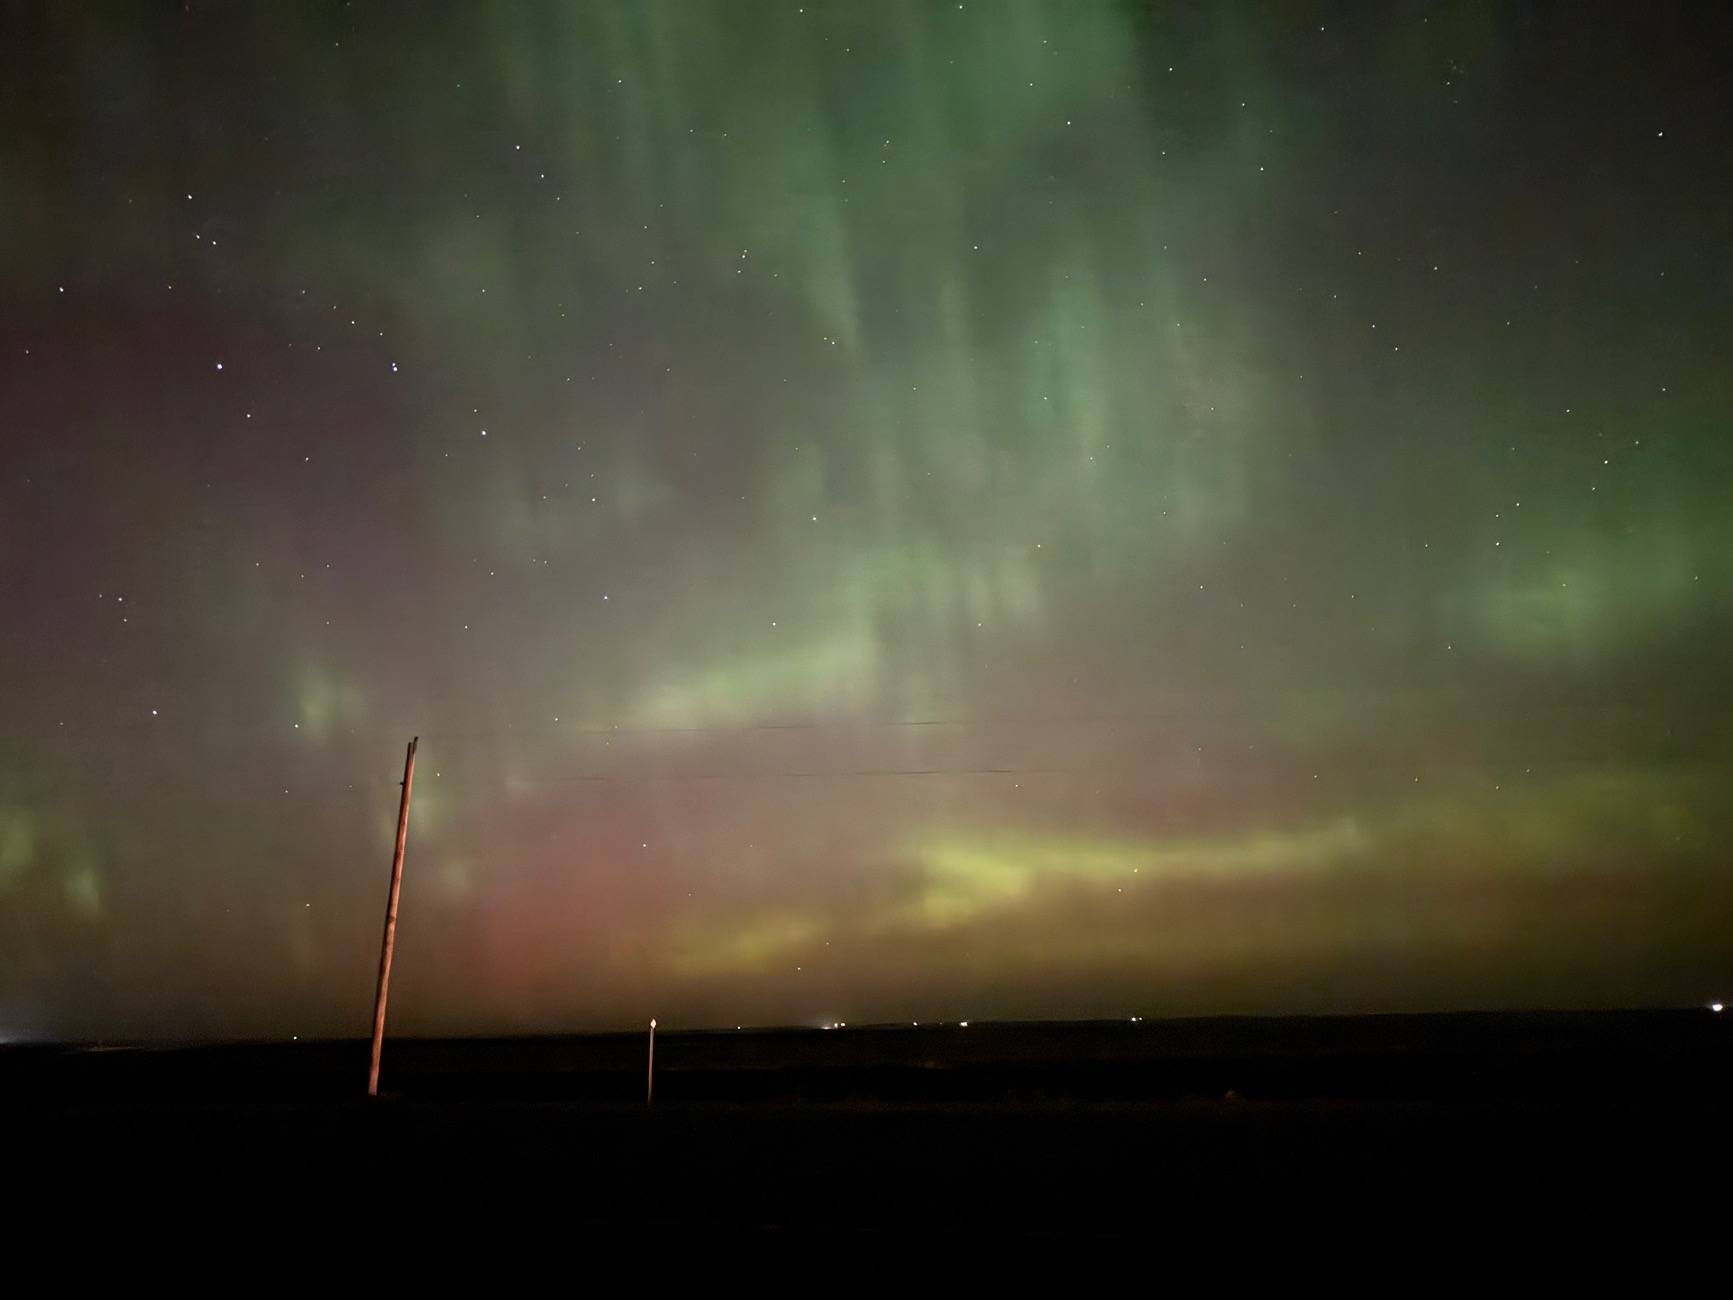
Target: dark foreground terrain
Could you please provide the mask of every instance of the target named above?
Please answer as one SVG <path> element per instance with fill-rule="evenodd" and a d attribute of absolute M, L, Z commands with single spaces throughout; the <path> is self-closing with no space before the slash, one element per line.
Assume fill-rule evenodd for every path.
<path fill-rule="evenodd" d="M 14 1047 L 0 1052 L 0 1096 L 8 1116 L 7 1182 L 29 1215 L 94 1232 L 109 1223 L 205 1224 L 214 1213 L 317 1228 L 327 1216 L 487 1231 L 627 1232 L 684 1240 L 721 1232 L 813 1242 L 872 1234 L 957 1243 L 1035 1234 L 1127 1234 L 1154 1242 L 1204 1237 L 1487 1241 L 1721 1239 L 1731 1202 L 1733 1018 L 1703 1011 L 946 1027 L 658 1034 L 655 1108 L 645 1109 L 642 1037 L 388 1042 L 382 1100 L 362 1098 L 367 1047 L 361 1042 L 115 1050 Z"/>

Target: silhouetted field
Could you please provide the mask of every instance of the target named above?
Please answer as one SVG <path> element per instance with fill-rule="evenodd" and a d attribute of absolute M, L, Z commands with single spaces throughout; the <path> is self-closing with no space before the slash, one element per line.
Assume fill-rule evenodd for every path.
<path fill-rule="evenodd" d="M 1531 1237 L 1536 1232 L 1674 1233 L 1716 1227 L 1727 1212 L 1728 1086 L 1733 1079 L 1733 1025 L 1706 1012 L 1390 1017 L 683 1033 L 658 1033 L 655 1109 L 645 1110 L 643 1037 L 388 1042 L 382 1100 L 364 1099 L 364 1042 L 99 1051 L 13 1047 L 0 1056 L 0 1085 L 15 1131 L 10 1171 L 27 1186 L 76 1195 L 87 1213 L 145 1214 L 254 1203 L 317 1209 L 377 1195 L 388 1212 L 481 1215 L 603 1229 L 834 1232 L 1202 1233 L 1232 1237 L 1391 1236 Z"/>

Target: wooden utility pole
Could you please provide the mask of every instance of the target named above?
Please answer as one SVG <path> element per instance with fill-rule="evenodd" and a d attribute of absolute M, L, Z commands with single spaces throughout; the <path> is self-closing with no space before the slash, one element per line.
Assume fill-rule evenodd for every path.
<path fill-rule="evenodd" d="M 390 973 L 393 953 L 417 741 L 417 737 L 412 739 L 407 748 L 387 906 L 385 918 L 373 1024 L 368 1089 L 368 1096 L 377 1096 Z"/>
<path fill-rule="evenodd" d="M 657 1022 L 653 1017 L 649 1023 L 648 1057 L 647 1074 L 646 1105 L 650 1106 L 653 1101 L 654 1063 L 654 1045 Z"/>

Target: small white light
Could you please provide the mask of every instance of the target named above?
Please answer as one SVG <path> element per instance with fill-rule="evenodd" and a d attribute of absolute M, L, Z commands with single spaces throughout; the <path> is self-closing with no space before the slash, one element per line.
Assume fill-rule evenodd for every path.
<path fill-rule="evenodd" d="M 969 1022 L 965 1020 L 960 1022 L 960 1027 L 969 1027 Z"/>
<path fill-rule="evenodd" d="M 1715 1013 L 1719 1013 L 1723 1011 L 1723 1003 L 1717 1001 L 1710 1004 L 1710 1010 Z"/>

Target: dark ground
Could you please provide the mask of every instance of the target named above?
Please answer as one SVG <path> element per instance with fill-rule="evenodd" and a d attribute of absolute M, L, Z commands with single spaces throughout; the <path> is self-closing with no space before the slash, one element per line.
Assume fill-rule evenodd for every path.
<path fill-rule="evenodd" d="M 367 1049 L 363 1042 L 114 1050 L 14 1047 L 0 1052 L 0 1098 L 10 1119 L 6 1183 L 48 1222 L 203 1222 L 210 1211 L 317 1223 L 324 1214 L 366 1214 L 375 1194 L 404 1222 L 461 1224 L 472 1233 L 558 1221 L 562 1230 L 817 1240 L 878 1234 L 933 1241 L 1117 1232 L 1151 1240 L 1241 1239 L 1626 1242 L 1720 1238 L 1728 1218 L 1733 1019 L 1705 1011 L 1201 1021 L 658 1034 L 656 1108 L 644 1109 L 642 1037 L 387 1042 L 384 1100 L 362 1098 Z"/>

